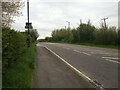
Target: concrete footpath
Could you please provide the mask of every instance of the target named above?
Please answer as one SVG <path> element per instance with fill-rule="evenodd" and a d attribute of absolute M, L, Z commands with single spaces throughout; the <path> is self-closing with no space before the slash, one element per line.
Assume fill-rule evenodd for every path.
<path fill-rule="evenodd" d="M 37 46 L 37 50 L 36 65 L 35 72 L 33 80 L 33 88 L 93 88 L 92 84 L 87 81 L 81 77 L 76 74 L 69 68 L 58 58 L 50 52 L 45 48 L 42 46 Z"/>

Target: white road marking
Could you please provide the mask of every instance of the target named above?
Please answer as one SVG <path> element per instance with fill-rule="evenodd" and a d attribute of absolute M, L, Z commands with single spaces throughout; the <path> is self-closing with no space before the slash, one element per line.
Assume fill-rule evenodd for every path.
<path fill-rule="evenodd" d="M 82 52 L 82 53 L 87 55 L 90 56 L 92 55 L 85 52 Z"/>
<path fill-rule="evenodd" d="M 116 60 L 120 59 L 120 58 L 116 57 L 101 57 L 103 58 L 114 59 Z"/>
<path fill-rule="evenodd" d="M 78 53 L 82 53 L 81 52 L 77 50 L 72 50 Z"/>
<path fill-rule="evenodd" d="M 87 76 L 79 70 L 77 69 L 69 63 L 64 59 L 51 50 L 47 47 L 45 46 L 44 45 L 45 48 L 56 56 L 66 64 L 73 70 L 80 76 L 82 76 L 86 79 L 92 83 L 98 88 L 102 90 L 105 90 L 103 87 L 95 82 L 93 81 L 95 80 L 93 80 Z"/>
<path fill-rule="evenodd" d="M 114 63 L 120 64 L 120 62 L 108 59 L 104 59 L 106 60 Z"/>
<path fill-rule="evenodd" d="M 49 44 L 57 44 L 55 43 L 46 43 Z"/>
<path fill-rule="evenodd" d="M 120 64 L 120 62 L 114 60 L 119 60 L 120 58 L 112 57 L 101 57 L 104 59 L 108 61 Z"/>
<path fill-rule="evenodd" d="M 92 55 L 85 52 L 81 52 L 77 50 L 72 50 L 78 53 L 82 53 L 86 55 L 90 56 Z"/>
<path fill-rule="evenodd" d="M 68 50 L 71 48 L 64 48 Z"/>

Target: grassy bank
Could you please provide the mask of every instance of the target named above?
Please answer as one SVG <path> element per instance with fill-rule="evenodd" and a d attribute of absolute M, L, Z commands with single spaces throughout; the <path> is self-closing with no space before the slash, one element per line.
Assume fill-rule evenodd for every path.
<path fill-rule="evenodd" d="M 27 48 L 23 54 L 22 54 L 20 58 L 18 58 L 18 62 L 7 70 L 6 74 L 3 76 L 3 88 L 29 88 L 31 87 L 33 74 L 34 69 L 34 65 L 36 52 L 36 48 L 35 44 L 32 44 L 31 47 Z"/>

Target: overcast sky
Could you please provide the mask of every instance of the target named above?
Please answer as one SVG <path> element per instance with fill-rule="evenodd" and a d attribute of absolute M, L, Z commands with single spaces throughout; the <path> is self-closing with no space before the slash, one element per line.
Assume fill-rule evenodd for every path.
<path fill-rule="evenodd" d="M 71 23 L 71 28 L 79 26 L 78 25 L 81 18 L 84 23 L 86 23 L 89 18 L 94 26 L 99 27 L 102 21 L 101 19 L 105 17 L 108 17 L 107 24 L 110 26 L 114 26 L 118 27 L 118 1 L 120 0 L 30 0 L 30 22 L 32 22 L 34 28 L 37 29 L 38 32 L 40 36 L 39 37 L 39 38 L 43 38 L 47 36 L 51 36 L 51 33 L 54 29 L 59 28 L 63 28 L 68 25 L 66 21 L 72 22 Z M 22 10 L 23 16 L 17 17 L 14 19 L 16 20 L 14 24 L 12 24 L 12 27 L 17 30 L 22 31 L 24 31 L 25 23 L 26 21 L 27 23 L 27 16 L 26 11 L 27 13 L 26 7 L 26 3 L 25 1 L 25 6 Z"/>

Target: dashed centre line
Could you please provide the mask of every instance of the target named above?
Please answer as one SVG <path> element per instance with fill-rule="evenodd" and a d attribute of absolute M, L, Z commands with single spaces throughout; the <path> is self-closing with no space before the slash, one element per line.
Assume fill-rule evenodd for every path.
<path fill-rule="evenodd" d="M 81 53 L 81 52 L 77 50 L 72 50 L 79 53 Z"/>
<path fill-rule="evenodd" d="M 82 53 L 87 55 L 90 56 L 92 55 L 85 52 L 82 52 Z"/>
<path fill-rule="evenodd" d="M 89 56 L 90 56 L 92 55 L 85 52 L 81 52 L 77 50 L 72 50 L 78 53 L 82 53 L 85 54 Z"/>
<path fill-rule="evenodd" d="M 119 58 L 113 57 L 101 57 L 107 61 L 110 61 L 111 62 L 120 64 L 120 62 L 114 60 L 119 60 Z M 72 50 L 78 53 L 81 53 L 86 55 L 91 56 L 92 53 L 94 53 L 94 52 L 90 52 L 91 54 L 85 52 L 81 52 L 77 50 L 73 49 L 75 50 Z M 66 48 L 64 49 L 70 50 L 70 48 Z M 106 53 L 104 54 L 108 54 L 110 53 Z"/>
<path fill-rule="evenodd" d="M 120 62 L 116 61 L 115 60 L 119 60 L 119 58 L 113 57 L 101 57 L 107 61 L 109 61 L 115 63 L 119 63 L 120 65 Z M 72 50 L 78 53 L 82 53 L 86 55 L 90 56 L 92 55 L 85 52 L 81 52 L 77 50 L 73 49 L 75 50 Z M 114 59 L 114 60 L 110 60 L 113 59 Z"/>
<path fill-rule="evenodd" d="M 68 50 L 71 48 L 66 48 Z"/>

